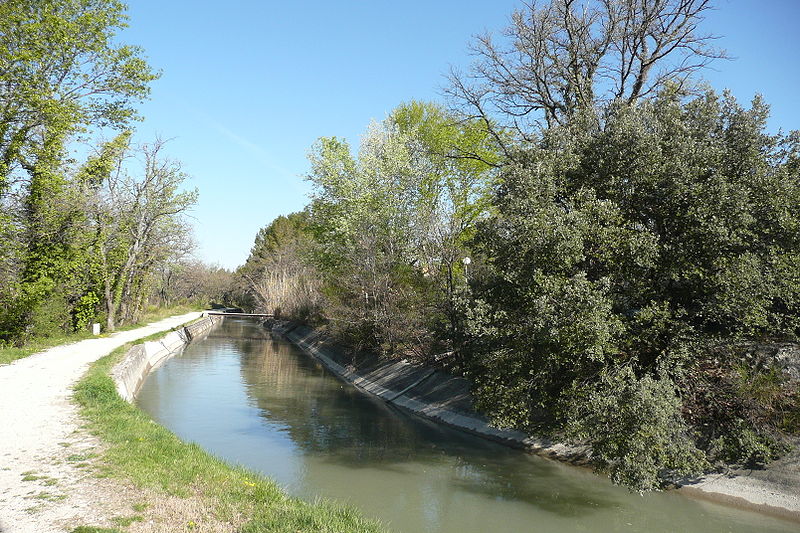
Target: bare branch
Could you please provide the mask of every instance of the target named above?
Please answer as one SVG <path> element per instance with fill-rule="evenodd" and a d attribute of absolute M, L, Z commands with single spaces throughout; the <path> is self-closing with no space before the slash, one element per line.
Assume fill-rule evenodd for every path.
<path fill-rule="evenodd" d="M 519 140 L 530 140 L 532 134 L 545 126 L 550 127 L 566 123 L 578 112 L 600 112 L 616 101 L 633 104 L 671 82 L 683 87 L 692 75 L 715 59 L 726 58 L 726 54 L 712 45 L 716 36 L 697 33 L 705 11 L 711 8 L 709 0 L 551 0 L 546 4 L 529 3 L 512 14 L 510 26 L 503 33 L 509 45 L 501 48 L 489 34 L 477 36 L 470 48 L 476 59 L 467 75 L 451 72 L 446 93 L 467 116 L 482 119 L 492 131 L 513 131 Z M 508 155 L 507 138 L 498 138 L 501 144 Z"/>

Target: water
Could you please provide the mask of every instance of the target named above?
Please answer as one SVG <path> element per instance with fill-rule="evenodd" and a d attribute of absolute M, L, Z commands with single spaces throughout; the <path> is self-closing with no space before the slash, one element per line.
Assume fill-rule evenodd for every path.
<path fill-rule="evenodd" d="M 379 518 L 396 533 L 643 532 L 798 532 L 799 524 L 692 499 L 673 492 L 635 495 L 586 470 L 527 454 L 417 418 L 363 394 L 335 378 L 290 343 L 273 338 L 254 321 L 227 317 L 207 338 L 190 344 L 183 354 L 166 362 L 147 379 L 138 398 L 139 406 L 186 441 L 192 441 L 230 462 L 241 464 L 272 477 L 292 494 L 308 500 L 323 497 L 351 504 L 370 517 Z"/>

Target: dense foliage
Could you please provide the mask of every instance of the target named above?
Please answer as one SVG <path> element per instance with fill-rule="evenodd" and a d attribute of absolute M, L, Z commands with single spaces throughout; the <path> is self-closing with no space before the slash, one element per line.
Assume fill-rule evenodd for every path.
<path fill-rule="evenodd" d="M 196 192 L 184 189 L 186 177 L 179 164 L 164 157 L 161 141 L 138 147 L 131 142 L 131 125 L 138 117 L 134 106 L 149 94 L 148 83 L 157 78 L 138 47 L 119 44 L 114 34 L 126 25 L 125 5 L 117 0 L 11 0 L 0 2 L 0 344 L 22 345 L 32 339 L 84 329 L 90 322 L 104 322 L 108 330 L 137 319 L 151 300 L 156 271 L 185 254 L 190 248 L 189 232 L 182 216 L 196 201 Z M 89 155 L 81 162 L 72 155 L 79 144 L 88 146 Z M 112 133 L 112 140 L 91 147 L 88 138 Z"/>
<path fill-rule="evenodd" d="M 268 248 L 258 243 L 249 262 L 264 266 L 257 279 L 275 288 L 282 258 L 292 249 L 292 271 L 304 273 L 307 307 L 295 317 L 321 324 L 353 347 L 443 365 L 472 379 L 479 407 L 497 424 L 591 445 L 593 461 L 616 481 L 642 491 L 723 463 L 761 465 L 784 452 L 800 428 L 799 387 L 768 353 L 778 340 L 798 348 L 800 325 L 800 134 L 767 134 L 768 106 L 758 97 L 745 109 L 730 94 L 696 89 L 690 75 L 714 57 L 723 57 L 697 29 L 708 1 L 632 3 L 553 0 L 547 5 L 530 5 L 514 14 L 506 48 L 485 35 L 474 45 L 479 59 L 468 76 L 453 73 L 450 93 L 457 107 L 450 111 L 433 104 L 407 103 L 367 130 L 357 156 L 341 138 L 321 138 L 311 152 L 312 202 L 293 228 L 302 236 Z M 260 234 L 260 242 L 287 222 L 278 220 Z M 258 300 L 269 307 L 271 296 Z"/>
<path fill-rule="evenodd" d="M 681 418 L 680 397 L 698 384 L 700 367 L 721 356 L 715 346 L 744 339 L 797 339 L 800 329 L 800 271 L 798 146 L 794 138 L 764 133 L 767 107 L 757 98 L 750 109 L 742 109 L 730 95 L 719 97 L 711 92 L 683 103 L 676 93 L 666 89 L 656 99 L 616 110 L 599 131 L 555 128 L 503 171 L 503 182 L 496 195 L 497 217 L 482 226 L 475 243 L 488 264 L 475 288 L 481 314 L 473 321 L 475 350 L 472 372 L 482 404 L 506 425 L 564 430 L 591 441 L 599 459 L 621 477 L 635 471 L 634 486 L 653 486 L 661 469 L 700 465 L 688 428 Z M 742 414 L 736 431 L 749 430 L 766 449 L 776 445 L 771 435 L 764 434 Z M 716 423 L 702 412 L 690 414 L 696 426 L 706 431 Z M 735 461 L 754 462 L 756 450 L 742 446 L 734 453 Z M 704 437 L 730 439 L 730 427 Z"/>

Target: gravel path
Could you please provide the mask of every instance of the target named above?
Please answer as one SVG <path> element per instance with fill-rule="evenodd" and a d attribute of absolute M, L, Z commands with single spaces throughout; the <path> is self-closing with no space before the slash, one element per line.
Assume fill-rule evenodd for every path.
<path fill-rule="evenodd" d="M 95 478 L 85 466 L 97 442 L 82 429 L 76 406 L 71 403 L 72 386 L 86 371 L 90 364 L 123 344 L 178 326 L 199 317 L 199 311 L 162 320 L 134 330 L 119 332 L 106 338 L 93 339 L 56 347 L 0 367 L 0 533 L 43 533 L 68 531 L 83 523 L 108 522 L 109 513 L 126 511 L 119 508 L 121 498 L 113 499 L 118 489 L 125 489 L 114 481 Z"/>

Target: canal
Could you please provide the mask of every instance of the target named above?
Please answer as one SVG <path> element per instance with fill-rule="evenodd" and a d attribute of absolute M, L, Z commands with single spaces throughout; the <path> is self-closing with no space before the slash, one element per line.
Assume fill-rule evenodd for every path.
<path fill-rule="evenodd" d="M 139 406 L 185 441 L 195 442 L 220 458 L 269 475 L 293 495 L 309 500 L 322 497 L 353 505 L 369 516 L 379 519 L 396 533 L 626 532 L 797 532 L 798 524 L 685 497 L 674 492 L 635 495 L 590 472 L 518 451 L 415 417 L 365 395 L 338 380 L 289 342 L 272 336 L 251 319 L 225 318 L 206 338 L 191 343 L 182 354 L 171 359 L 147 377 L 137 400 Z"/>

